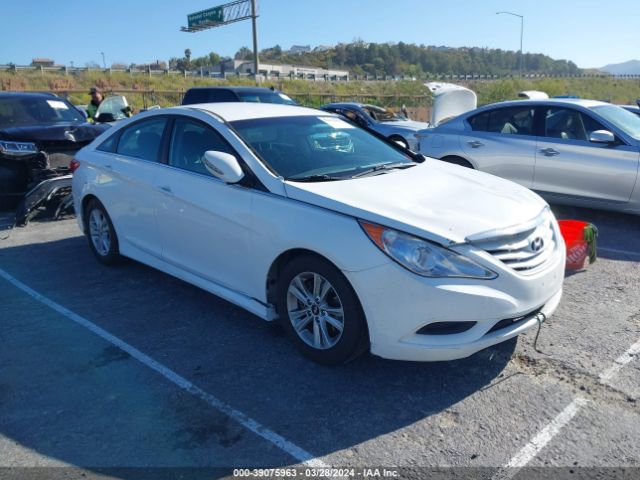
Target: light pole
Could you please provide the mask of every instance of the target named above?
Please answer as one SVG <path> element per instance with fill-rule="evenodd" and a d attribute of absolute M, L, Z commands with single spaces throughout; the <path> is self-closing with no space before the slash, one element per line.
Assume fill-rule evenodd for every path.
<path fill-rule="evenodd" d="M 100 52 L 102 56 L 103 64 L 103 69 L 106 69 L 105 55 L 104 52 Z"/>
<path fill-rule="evenodd" d="M 502 11 L 500 12 L 496 12 L 496 14 L 506 14 L 514 16 L 520 18 L 521 22 L 520 49 L 520 77 L 523 78 L 524 63 L 523 50 L 523 36 L 524 20 L 524 16 L 514 13 L 506 11 Z"/>

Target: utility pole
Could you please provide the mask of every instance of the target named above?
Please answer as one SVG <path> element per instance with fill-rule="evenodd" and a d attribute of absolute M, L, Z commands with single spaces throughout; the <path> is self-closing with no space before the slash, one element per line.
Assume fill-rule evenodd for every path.
<path fill-rule="evenodd" d="M 520 43 L 520 77 L 523 78 L 524 74 L 524 68 L 523 45 L 523 40 L 524 20 L 524 16 L 514 13 L 506 11 L 502 11 L 500 12 L 496 12 L 496 14 L 506 14 L 514 16 L 519 17 L 521 22 Z"/>
<path fill-rule="evenodd" d="M 252 7 L 251 15 L 252 19 L 253 39 L 254 63 L 255 81 L 258 86 L 260 82 L 258 76 L 259 72 L 259 63 L 257 35 L 257 5 L 256 7 L 257 0 L 251 0 L 251 9 Z"/>

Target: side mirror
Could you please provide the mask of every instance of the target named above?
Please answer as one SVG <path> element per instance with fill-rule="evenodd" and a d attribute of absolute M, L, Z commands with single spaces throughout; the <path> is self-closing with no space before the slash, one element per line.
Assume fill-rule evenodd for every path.
<path fill-rule="evenodd" d="M 227 183 L 231 184 L 239 182 L 244 176 L 242 169 L 235 156 L 224 152 L 216 151 L 207 151 L 204 155 L 204 164 L 208 172 Z"/>
<path fill-rule="evenodd" d="M 590 142 L 599 143 L 615 143 L 615 137 L 613 133 L 607 130 L 596 130 L 591 133 L 589 138 Z"/>
<path fill-rule="evenodd" d="M 114 122 L 117 120 L 116 119 L 113 113 L 107 112 L 102 112 L 97 115 L 93 120 L 97 123 L 105 123 Z"/>

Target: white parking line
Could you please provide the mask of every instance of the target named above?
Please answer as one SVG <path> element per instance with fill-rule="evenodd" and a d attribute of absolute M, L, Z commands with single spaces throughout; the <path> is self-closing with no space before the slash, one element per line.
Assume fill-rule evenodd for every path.
<path fill-rule="evenodd" d="M 577 397 L 547 425 L 505 465 L 492 477 L 492 480 L 505 480 L 513 478 L 521 468 L 525 467 L 560 431 L 579 411 L 583 407 L 588 403 L 588 400 L 581 397 Z M 640 352 L 640 339 L 614 361 L 614 364 L 609 368 L 600 374 L 599 378 L 602 383 L 607 383 L 626 365 L 632 361 Z"/>
<path fill-rule="evenodd" d="M 626 351 L 624 353 L 614 360 L 614 364 L 609 368 L 600 374 L 599 378 L 602 383 L 606 383 L 610 381 L 623 367 L 629 363 L 634 359 L 636 355 L 640 354 L 640 340 L 634 344 Z"/>
<path fill-rule="evenodd" d="M 127 353 L 146 366 L 154 370 L 180 388 L 201 399 L 217 410 L 225 414 L 252 432 L 273 444 L 307 466 L 320 468 L 327 467 L 327 465 L 302 448 L 266 427 L 255 420 L 198 387 L 186 379 L 124 341 L 106 331 L 88 320 L 40 294 L 12 276 L 0 268 L 0 276 L 36 300 L 76 323 L 84 327 Z"/>
<path fill-rule="evenodd" d="M 606 247 L 602 247 L 598 246 L 596 251 L 599 251 L 617 254 L 625 255 L 630 257 L 639 258 L 640 260 L 640 252 L 627 251 L 625 250 L 614 249 Z"/>
<path fill-rule="evenodd" d="M 492 477 L 492 480 L 506 480 L 511 478 L 517 474 L 519 470 L 524 467 L 559 433 L 561 429 L 571 421 L 582 407 L 589 401 L 581 397 L 577 397 L 548 424 L 504 466 L 502 470 Z"/>

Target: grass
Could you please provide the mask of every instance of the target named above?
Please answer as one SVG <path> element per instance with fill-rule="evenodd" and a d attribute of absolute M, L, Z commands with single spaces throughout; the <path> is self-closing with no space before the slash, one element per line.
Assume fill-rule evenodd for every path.
<path fill-rule="evenodd" d="M 253 81 L 247 78 L 219 79 L 165 75 L 151 76 L 140 74 L 87 72 L 65 75 L 57 73 L 20 71 L 14 72 L 0 72 L 0 90 L 27 90 L 68 92 L 68 98 L 75 104 L 85 104 L 89 101 L 88 90 L 91 86 L 97 86 L 109 92 L 117 93 L 123 91 L 135 110 L 157 104 L 163 107 L 180 104 L 182 93 L 187 89 L 196 86 L 237 85 L 254 85 Z M 316 82 L 300 80 L 264 81 L 263 86 L 273 86 L 289 94 L 304 105 L 315 106 L 338 100 L 354 100 L 388 106 L 398 107 L 403 104 L 409 107 L 429 107 L 431 100 L 427 89 L 420 81 L 380 82 L 351 81 L 347 82 Z M 635 100 L 640 98 L 640 80 L 634 79 L 600 78 L 550 78 L 529 80 L 513 78 L 493 81 L 474 81 L 465 83 L 478 94 L 479 105 L 517 98 L 517 92 L 525 90 L 542 90 L 551 95 L 576 95 L 582 98 L 598 99 L 623 104 L 635 104 Z"/>

